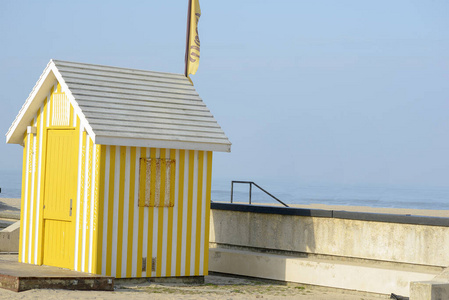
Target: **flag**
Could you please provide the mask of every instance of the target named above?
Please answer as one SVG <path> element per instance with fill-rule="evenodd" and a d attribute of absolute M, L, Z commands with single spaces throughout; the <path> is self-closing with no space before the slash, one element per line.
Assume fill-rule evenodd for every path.
<path fill-rule="evenodd" d="M 190 74 L 195 74 L 197 70 L 199 65 L 200 53 L 200 42 L 198 32 L 198 24 L 201 13 L 199 2 L 199 0 L 189 0 L 188 25 L 187 32 L 186 55 L 186 60 L 185 75 L 187 76 Z"/>

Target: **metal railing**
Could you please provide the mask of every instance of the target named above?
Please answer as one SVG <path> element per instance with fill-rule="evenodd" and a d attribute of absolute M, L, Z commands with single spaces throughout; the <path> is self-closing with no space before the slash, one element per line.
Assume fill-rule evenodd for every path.
<path fill-rule="evenodd" d="M 251 204 L 252 190 L 252 185 L 256 186 L 258 188 L 265 193 L 280 203 L 286 207 L 290 207 L 289 206 L 274 196 L 258 185 L 254 182 L 250 181 L 231 181 L 231 203 L 233 203 L 233 189 L 234 183 L 247 184 L 249 184 L 249 204 Z"/>

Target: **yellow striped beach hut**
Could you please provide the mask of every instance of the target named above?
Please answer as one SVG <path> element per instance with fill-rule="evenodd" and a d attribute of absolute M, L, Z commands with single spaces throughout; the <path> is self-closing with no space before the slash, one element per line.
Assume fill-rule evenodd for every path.
<path fill-rule="evenodd" d="M 203 276 L 208 274 L 209 221 L 213 151 L 230 152 L 231 144 L 189 80 L 184 75 L 51 60 L 21 109 L 6 135 L 7 143 L 23 145 L 23 166 L 19 262 L 61 267 L 83 272 L 113 276 L 117 278 Z"/>

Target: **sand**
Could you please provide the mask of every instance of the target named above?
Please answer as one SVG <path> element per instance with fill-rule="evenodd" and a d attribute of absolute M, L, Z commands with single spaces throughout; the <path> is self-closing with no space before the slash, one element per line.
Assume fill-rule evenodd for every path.
<path fill-rule="evenodd" d="M 329 210 L 344 211 L 359 212 L 380 213 L 385 214 L 414 215 L 418 216 L 441 217 L 449 218 L 449 210 L 431 210 L 419 209 L 397 208 L 382 208 L 378 207 L 356 206 L 339 206 L 335 205 L 315 204 L 311 204 L 309 205 L 290 205 L 293 207 L 297 207 L 311 209 L 320 209 Z"/>
<path fill-rule="evenodd" d="M 114 292 L 98 291 L 79 291 L 57 290 L 31 290 L 18 293 L 0 289 L 0 299 L 44 299 L 48 300 L 59 299 L 106 299 L 110 300 L 117 299 L 220 299 L 294 299 L 304 300 L 306 299 L 323 300 L 359 300 L 363 299 L 368 300 L 389 299 L 388 296 L 383 295 L 360 293 L 326 288 L 297 285 L 291 286 L 278 285 L 261 281 L 239 278 L 209 275 L 205 279 L 205 283 L 200 285 L 172 284 L 132 284 L 122 283 L 116 284 L 116 288 Z"/>
<path fill-rule="evenodd" d="M 0 218 L 3 219 L 20 219 L 20 208 L 21 202 L 20 204 L 20 199 L 12 198 L 0 198 Z"/>
<path fill-rule="evenodd" d="M 442 217 L 449 218 L 449 210 L 433 210 L 421 209 L 399 208 L 383 208 L 379 207 L 357 206 L 330 205 L 329 205 L 316 203 L 308 205 L 302 204 L 287 204 L 291 207 L 297 208 L 312 209 L 332 210 L 339 211 L 363 212 L 372 213 L 390 214 L 407 215 L 421 216 L 436 217 Z M 283 207 L 283 205 L 276 203 L 252 203 L 253 205 L 272 206 Z M 249 204 L 246 202 L 233 202 L 239 204 Z M 228 202 L 218 202 L 221 203 L 230 203 Z"/>

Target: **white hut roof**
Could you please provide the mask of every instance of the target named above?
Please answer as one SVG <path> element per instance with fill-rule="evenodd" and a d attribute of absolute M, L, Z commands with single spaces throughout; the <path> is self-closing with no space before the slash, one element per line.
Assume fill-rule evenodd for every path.
<path fill-rule="evenodd" d="M 32 91 L 6 135 L 6 142 L 21 144 L 24 132 L 47 95 L 48 91 L 57 79 L 60 84 L 62 91 L 65 92 L 85 128 L 96 144 L 151 147 L 200 150 L 222 151 L 229 152 L 231 144 L 213 116 L 202 100 L 189 80 L 183 75 L 113 67 L 63 61 L 51 60 Z"/>

